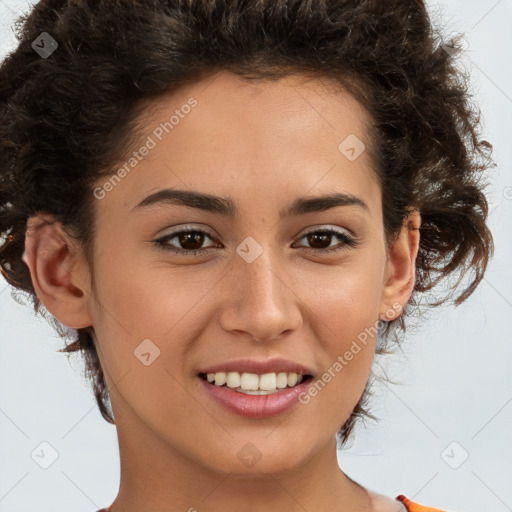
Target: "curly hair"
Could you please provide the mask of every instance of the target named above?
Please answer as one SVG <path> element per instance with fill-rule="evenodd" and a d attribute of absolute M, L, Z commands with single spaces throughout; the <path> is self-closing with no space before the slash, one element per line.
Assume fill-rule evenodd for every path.
<path fill-rule="evenodd" d="M 162 95 L 226 69 L 245 79 L 276 79 L 296 72 L 329 79 L 351 93 L 372 114 L 371 142 L 382 192 L 384 230 L 389 248 L 412 207 L 419 209 L 422 219 L 413 293 L 401 317 L 383 324 L 382 340 L 398 339 L 406 331 L 405 318 L 419 298 L 452 275 L 460 276 L 440 299 L 424 301 L 423 306 L 438 306 L 458 292 L 454 305 L 462 303 L 479 285 L 494 250 L 492 236 L 486 224 L 488 205 L 484 192 L 485 171 L 492 167 L 490 142 L 480 139 L 480 112 L 470 100 L 468 75 L 456 67 L 455 51 L 445 51 L 422 0 L 134 0 L 42 0 L 14 23 L 19 44 L 2 62 L 0 70 L 0 264 L 3 276 L 11 286 L 22 292 L 69 343 L 59 352 L 80 352 L 102 417 L 114 424 L 108 390 L 90 327 L 68 330 L 47 313 L 34 291 L 29 270 L 22 260 L 28 218 L 41 212 L 51 213 L 81 243 L 90 265 L 94 248 L 95 216 L 92 185 L 126 155 L 137 139 L 140 115 Z M 337 434 L 344 444 L 359 417 L 374 417 L 365 408 L 370 389 L 368 384 L 355 409 Z M 50 54 L 39 56 L 32 44 L 44 35 L 55 50 Z M 472 274 L 464 287 L 460 283 L 469 270 Z M 386 353 L 387 344 L 377 347 L 377 353 Z M 454 39 L 451 47 L 461 50 Z"/>

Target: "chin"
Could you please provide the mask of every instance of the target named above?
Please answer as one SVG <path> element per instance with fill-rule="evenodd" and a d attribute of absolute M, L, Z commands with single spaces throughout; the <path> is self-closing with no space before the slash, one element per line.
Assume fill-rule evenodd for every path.
<path fill-rule="evenodd" d="M 278 432 L 279 426 L 275 430 L 267 429 L 259 435 L 236 435 L 229 441 L 229 445 L 220 447 L 210 451 L 212 455 L 206 463 L 211 468 L 223 473 L 228 473 L 241 477 L 260 476 L 268 478 L 268 472 L 274 475 L 280 473 L 284 474 L 295 470 L 306 463 L 314 447 L 315 440 L 310 439 L 309 443 L 301 436 L 287 435 L 287 430 L 283 429 L 280 436 Z M 299 433 L 295 430 L 294 434 Z"/>

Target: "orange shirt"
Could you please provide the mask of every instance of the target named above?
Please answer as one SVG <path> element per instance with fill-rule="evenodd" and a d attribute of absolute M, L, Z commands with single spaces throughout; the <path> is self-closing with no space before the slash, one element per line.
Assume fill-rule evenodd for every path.
<path fill-rule="evenodd" d="M 445 512 L 443 510 L 422 505 L 412 501 L 402 494 L 398 496 L 395 499 L 403 503 L 409 512 Z"/>

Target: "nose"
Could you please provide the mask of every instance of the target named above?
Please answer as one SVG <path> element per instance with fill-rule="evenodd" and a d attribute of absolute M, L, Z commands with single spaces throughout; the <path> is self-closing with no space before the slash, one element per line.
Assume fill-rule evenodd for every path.
<path fill-rule="evenodd" d="M 237 257 L 229 278 L 225 284 L 228 289 L 224 290 L 225 295 L 220 306 L 220 317 L 221 327 L 226 331 L 239 337 L 245 333 L 247 338 L 261 342 L 271 341 L 280 339 L 285 333 L 289 334 L 301 328 L 302 322 L 300 291 L 295 289 L 291 275 L 285 263 L 278 263 L 279 255 L 271 251 L 267 246 L 255 260 L 249 263 L 242 258 Z"/>

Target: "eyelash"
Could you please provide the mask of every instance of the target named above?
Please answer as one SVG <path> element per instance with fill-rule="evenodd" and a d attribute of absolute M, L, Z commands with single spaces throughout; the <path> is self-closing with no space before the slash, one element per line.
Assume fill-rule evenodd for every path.
<path fill-rule="evenodd" d="M 168 234 L 154 241 L 157 248 L 165 251 L 169 251 L 180 255 L 193 256 L 203 254 L 209 250 L 207 249 L 190 250 L 176 249 L 169 245 L 166 241 L 171 240 L 179 235 L 193 233 L 205 235 L 215 241 L 215 239 L 208 233 L 202 230 L 198 229 L 185 228 L 185 229 Z M 317 253 L 336 253 L 347 249 L 347 247 L 352 248 L 360 244 L 360 242 L 355 238 L 350 236 L 345 233 L 332 228 L 325 228 L 323 229 L 315 230 L 306 233 L 299 238 L 299 240 L 309 235 L 316 234 L 323 234 L 334 235 L 343 241 L 344 245 L 334 249 L 330 248 L 318 249 L 314 249 L 303 247 L 306 252 Z"/>

